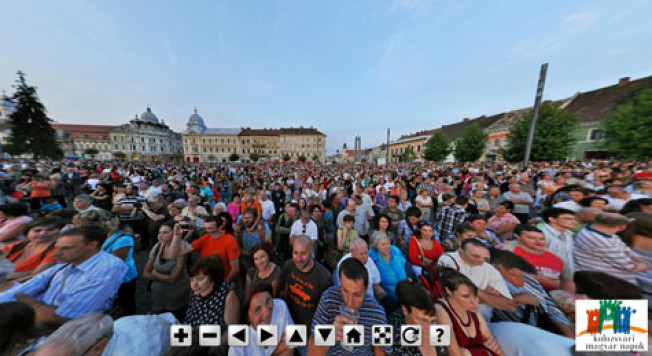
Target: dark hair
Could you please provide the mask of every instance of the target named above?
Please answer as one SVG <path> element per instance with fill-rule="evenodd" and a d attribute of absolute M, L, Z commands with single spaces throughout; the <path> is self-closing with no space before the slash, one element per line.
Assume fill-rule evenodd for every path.
<path fill-rule="evenodd" d="M 209 277 L 213 281 L 215 286 L 219 286 L 220 284 L 224 282 L 225 272 L 223 264 L 221 258 L 217 255 L 213 255 L 200 258 L 192 267 L 189 272 L 190 276 L 193 277 L 201 273 Z"/>
<path fill-rule="evenodd" d="M 358 260 L 354 258 L 347 258 L 340 264 L 339 271 L 340 281 L 343 276 L 350 280 L 357 281 L 362 280 L 366 290 L 369 284 L 369 278 L 368 273 L 364 265 Z"/>
<path fill-rule="evenodd" d="M 312 204 L 309 208 L 308 210 L 311 215 L 313 213 L 315 209 L 319 209 L 321 213 L 322 209 L 321 206 L 318 204 Z"/>
<path fill-rule="evenodd" d="M 461 235 L 468 231 L 470 231 L 475 232 L 475 228 L 472 226 L 471 226 L 469 222 L 463 222 L 465 223 L 458 224 L 455 228 L 455 232 L 457 235 Z"/>
<path fill-rule="evenodd" d="M 542 231 L 535 226 L 527 224 L 519 224 L 514 228 L 513 233 L 520 236 L 522 232 L 526 232 L 526 231 L 530 232 L 534 232 L 543 233 Z"/>
<path fill-rule="evenodd" d="M 343 216 L 343 222 L 353 222 L 355 219 L 353 215 L 348 214 Z"/>
<path fill-rule="evenodd" d="M 449 268 L 440 268 L 440 272 L 442 287 L 444 291 L 448 290 L 452 292 L 456 291 L 460 286 L 465 285 L 471 289 L 476 296 L 478 292 L 478 287 L 465 275 L 453 269 Z M 475 239 L 469 239 L 468 242 Z"/>
<path fill-rule="evenodd" d="M 387 219 L 390 225 L 389 228 L 391 228 L 391 225 L 392 221 L 391 217 L 385 214 L 378 214 L 376 218 L 376 226 L 378 226 L 381 218 L 383 218 Z"/>
<path fill-rule="evenodd" d="M 389 199 L 387 200 L 392 199 L 398 204 L 400 201 L 400 199 L 398 195 L 391 195 L 387 198 Z"/>
<path fill-rule="evenodd" d="M 477 247 L 481 247 L 489 250 L 489 248 L 481 241 L 477 239 L 473 238 L 468 238 L 470 239 L 466 239 L 461 243 L 460 248 L 463 250 L 465 250 L 467 245 L 469 245 L 469 244 Z"/>
<path fill-rule="evenodd" d="M 455 195 L 447 193 L 446 193 L 442 195 L 442 201 L 444 202 L 453 198 L 455 198 Z"/>
<path fill-rule="evenodd" d="M 469 197 L 466 195 L 458 195 L 455 199 L 455 203 L 458 205 L 463 205 L 468 203 L 469 201 Z"/>
<path fill-rule="evenodd" d="M 555 207 L 550 207 L 545 209 L 541 212 L 541 216 L 544 222 L 549 223 L 549 219 L 552 218 L 557 218 L 561 215 L 566 214 L 573 215 L 574 217 L 575 213 L 573 211 L 568 209 Z"/>
<path fill-rule="evenodd" d="M 491 264 L 495 266 L 500 265 L 507 269 L 511 269 L 515 268 L 525 273 L 532 274 L 536 274 L 538 273 L 535 267 L 533 266 L 522 257 L 512 252 L 507 250 L 495 249 L 490 249 L 491 257 Z"/>
<path fill-rule="evenodd" d="M 261 250 L 266 252 L 270 260 L 270 261 L 274 261 L 276 259 L 276 255 L 272 244 L 268 242 L 259 242 L 252 247 L 250 248 L 249 253 L 253 260 L 253 255 L 257 252 Z"/>
<path fill-rule="evenodd" d="M 642 205 L 646 205 L 647 206 L 652 205 L 652 198 L 642 198 L 640 199 L 628 200 L 620 211 L 621 214 L 627 214 L 635 212 L 641 212 L 642 210 Z"/>
<path fill-rule="evenodd" d="M 509 210 L 511 212 L 514 208 L 514 203 L 510 201 L 503 201 L 497 204 L 501 206 L 502 206 Z"/>
<path fill-rule="evenodd" d="M 574 282 L 576 286 L 576 294 L 584 294 L 593 299 L 643 299 L 641 291 L 638 286 L 604 272 L 590 271 L 577 271 L 574 275 Z"/>
<path fill-rule="evenodd" d="M 246 208 L 242 214 L 242 215 L 247 214 L 251 214 L 254 218 L 255 220 L 258 216 L 258 211 L 254 208 Z"/>
<path fill-rule="evenodd" d="M 210 220 L 212 218 L 216 219 L 217 224 L 217 228 L 222 227 L 223 223 L 225 232 L 229 234 L 233 234 L 233 220 L 231 215 L 227 212 L 222 212 L 216 215 L 217 216 L 207 218 L 205 221 Z"/>
<path fill-rule="evenodd" d="M 608 199 L 601 197 L 594 196 L 592 197 L 583 198 L 580 203 L 581 206 L 586 207 L 590 207 L 590 206 L 593 201 L 600 200 L 604 201 L 607 205 L 609 203 L 608 200 Z"/>
<path fill-rule="evenodd" d="M 469 222 L 477 221 L 478 220 L 482 220 L 487 221 L 489 220 L 485 217 L 481 215 L 472 215 L 466 220 Z"/>
<path fill-rule="evenodd" d="M 254 296 L 261 293 L 269 293 L 272 298 L 274 297 L 273 290 L 271 284 L 259 283 L 252 291 L 249 297 L 244 306 L 242 318 L 244 322 L 248 322 L 252 321 L 248 319 L 249 309 L 251 305 L 251 301 Z"/>
<path fill-rule="evenodd" d="M 23 229 L 23 235 L 27 235 L 31 229 L 43 226 L 47 227 L 51 227 L 59 229 L 63 228 L 65 225 L 65 221 L 61 218 L 53 216 L 48 216 L 35 219 L 26 224 Z"/>
<path fill-rule="evenodd" d="M 405 214 L 406 219 L 409 217 L 417 217 L 417 218 L 422 216 L 422 214 L 421 210 L 417 207 L 413 206 L 411 206 L 406 209 Z"/>
<path fill-rule="evenodd" d="M 648 214 L 640 212 L 628 213 L 627 217 L 633 219 L 631 223 L 627 225 L 626 229 L 618 233 L 621 238 L 627 245 L 631 247 L 634 242 L 634 235 L 644 236 L 648 238 L 652 238 L 652 214 Z"/>
<path fill-rule="evenodd" d="M 428 292 L 416 282 L 409 280 L 403 280 L 396 285 L 396 295 L 401 305 L 406 307 L 410 312 L 412 308 L 423 310 L 427 315 L 432 316 L 436 315 L 436 310 L 434 306 L 434 302 Z"/>
<path fill-rule="evenodd" d="M 24 204 L 19 202 L 14 202 L 16 203 L 7 203 L 3 205 L 0 205 L 0 212 L 3 212 L 5 215 L 13 217 L 17 217 L 22 216 L 27 214 L 28 210 L 27 205 Z"/>
<path fill-rule="evenodd" d="M 61 209 L 56 211 L 48 212 L 46 216 L 56 217 L 61 218 L 64 222 L 66 224 L 70 224 L 72 220 L 72 219 L 77 213 L 77 211 L 73 209 Z"/>
<path fill-rule="evenodd" d="M 32 307 L 25 303 L 16 301 L 17 302 L 9 302 L 0 304 L 0 353 L 9 352 L 11 348 L 24 341 L 32 334 L 35 324 L 36 313 Z"/>
<path fill-rule="evenodd" d="M 98 247 L 99 249 L 106 239 L 107 235 L 106 229 L 99 224 L 84 223 L 81 227 L 71 229 L 61 233 L 60 236 L 66 236 L 81 235 L 87 244 L 94 241 L 98 243 Z"/>

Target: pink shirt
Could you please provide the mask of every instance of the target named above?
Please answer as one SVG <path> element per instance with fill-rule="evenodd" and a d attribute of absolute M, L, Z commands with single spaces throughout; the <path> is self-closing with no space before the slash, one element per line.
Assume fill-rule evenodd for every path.
<path fill-rule="evenodd" d="M 0 228 L 0 234 L 4 233 L 8 231 L 14 227 L 18 225 L 25 225 L 33 220 L 30 216 L 21 216 L 11 220 L 7 220 Z M 21 228 L 21 231 L 12 238 L 7 240 L 1 241 L 0 244 L 0 249 L 8 245 L 25 240 L 26 236 L 25 238 Z"/>
<path fill-rule="evenodd" d="M 500 217 L 495 215 L 489 218 L 487 225 L 487 229 L 495 232 L 498 229 L 502 228 L 505 224 L 511 223 L 520 224 L 520 220 L 510 213 L 508 213 Z M 512 239 L 512 231 L 497 236 L 503 241 L 506 241 Z"/>

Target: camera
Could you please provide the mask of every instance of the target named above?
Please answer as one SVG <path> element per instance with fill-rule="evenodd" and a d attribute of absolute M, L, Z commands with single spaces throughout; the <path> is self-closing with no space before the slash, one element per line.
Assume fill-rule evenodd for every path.
<path fill-rule="evenodd" d="M 134 202 L 134 207 L 139 209 L 142 208 L 143 205 L 142 202 L 136 202 L 135 204 Z"/>

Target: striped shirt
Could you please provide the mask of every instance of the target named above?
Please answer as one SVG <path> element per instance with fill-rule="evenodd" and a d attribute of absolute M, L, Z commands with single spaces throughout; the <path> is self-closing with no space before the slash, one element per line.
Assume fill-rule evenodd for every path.
<path fill-rule="evenodd" d="M 634 252 L 616 235 L 608 235 L 594 229 L 589 225 L 579 232 L 575 239 L 573 256 L 575 261 L 575 271 L 594 271 L 603 272 L 637 285 L 635 272 L 630 270 L 635 267 L 631 257 L 640 257 Z"/>
<path fill-rule="evenodd" d="M 515 296 L 519 294 L 526 293 L 535 296 L 539 301 L 541 306 L 554 322 L 570 325 L 570 323 L 564 314 L 546 292 L 537 280 L 525 274 L 524 279 L 524 286 L 519 288 L 515 286 L 506 280 L 505 282 L 511 294 Z M 492 321 L 496 319 L 502 321 L 509 321 L 522 322 L 526 305 L 518 305 L 516 313 L 512 313 L 495 308 L 493 311 L 493 316 Z M 536 320 L 535 313 L 531 313 L 528 322 L 531 325 L 536 326 Z"/>
<path fill-rule="evenodd" d="M 363 303 L 358 311 L 359 317 L 356 324 L 360 325 L 364 325 L 364 346 L 355 347 L 352 353 L 355 356 L 369 356 L 374 355 L 372 344 L 372 325 L 383 325 L 387 324 L 387 320 L 385 311 L 376 300 L 366 295 Z M 335 319 L 340 313 L 340 307 L 345 304 L 342 297 L 341 288 L 333 286 L 325 291 L 320 300 L 313 318 L 311 329 L 311 334 L 314 334 L 316 325 L 330 325 L 334 324 Z M 352 355 L 348 351 L 344 350 L 339 343 L 329 349 L 327 355 Z M 392 352 L 392 347 L 380 347 L 389 356 Z"/>
<path fill-rule="evenodd" d="M 127 265 L 120 259 L 103 251 L 101 251 L 77 266 L 70 264 L 57 264 L 44 271 L 28 281 L 0 294 L 0 303 L 15 301 L 15 294 L 25 294 L 35 299 L 40 303 L 57 307 L 56 315 L 67 318 L 76 318 L 92 312 L 103 312 L 111 308 L 114 296 L 120 286 L 127 271 Z"/>
<path fill-rule="evenodd" d="M 573 233 L 570 229 L 563 232 L 563 233 L 555 229 L 548 224 L 546 224 L 541 228 L 547 243 L 546 249 L 560 258 L 561 258 L 565 266 L 567 266 L 571 269 L 571 273 L 575 272 L 573 257 Z"/>

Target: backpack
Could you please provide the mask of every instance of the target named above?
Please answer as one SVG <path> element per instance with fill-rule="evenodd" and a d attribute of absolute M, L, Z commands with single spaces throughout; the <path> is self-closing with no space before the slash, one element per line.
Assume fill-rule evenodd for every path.
<path fill-rule="evenodd" d="M 29 243 L 31 241 L 24 241 L 13 246 L 9 251 L 7 255 L 7 256 L 11 256 L 19 252 L 25 248 Z M 41 252 L 41 260 L 44 260 L 48 253 L 55 248 L 55 244 L 56 242 L 57 241 L 53 242 L 44 249 L 45 250 Z"/>
<path fill-rule="evenodd" d="M 432 263 L 422 267 L 422 272 L 419 278 L 420 284 L 429 291 L 432 298 L 437 299 L 444 298 L 446 295 L 441 282 L 440 268 L 434 263 Z M 447 256 L 455 263 L 456 269 L 457 271 L 461 270 L 457 262 L 450 254 L 446 253 L 440 257 Z"/>

